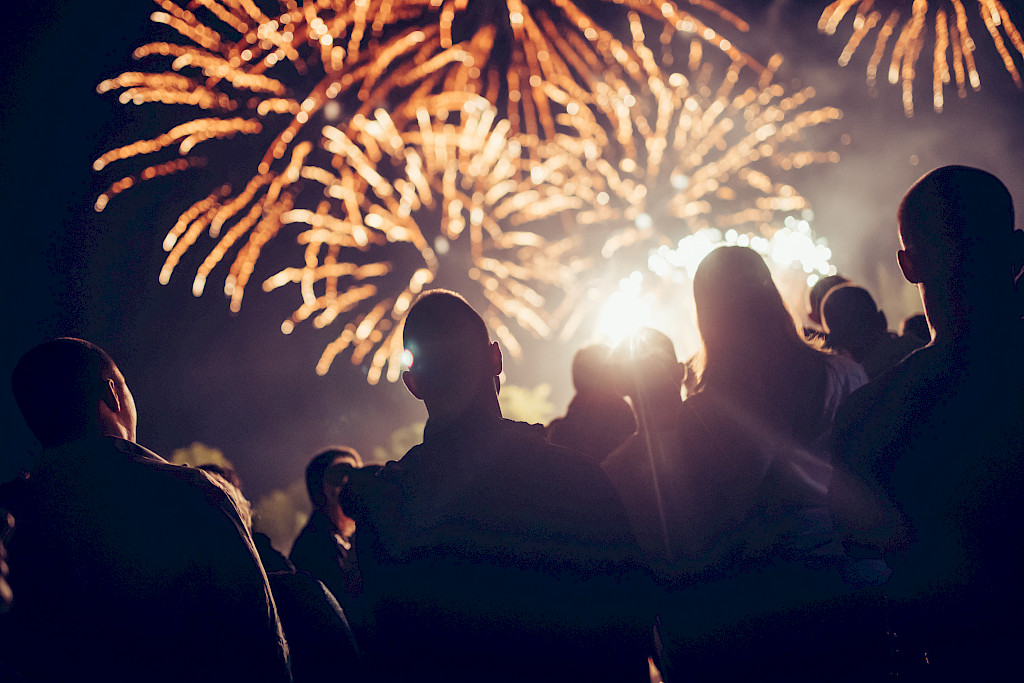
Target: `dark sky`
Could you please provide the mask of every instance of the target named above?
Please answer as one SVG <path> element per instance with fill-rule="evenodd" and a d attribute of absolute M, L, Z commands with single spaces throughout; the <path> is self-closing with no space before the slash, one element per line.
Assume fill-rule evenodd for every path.
<path fill-rule="evenodd" d="M 196 440 L 221 449 L 235 462 L 254 496 L 298 478 L 309 456 L 324 445 L 347 442 L 368 455 L 396 429 L 424 417 L 421 406 L 399 385 L 366 386 L 361 370 L 340 358 L 325 378 L 312 371 L 322 347 L 338 333 L 300 325 L 289 338 L 278 327 L 294 306 L 293 292 L 248 293 L 241 312 L 233 316 L 217 291 L 192 298 L 189 277 L 179 277 L 163 287 L 156 280 L 164 255 L 160 242 L 182 206 L 174 200 L 175 182 L 159 184 L 96 215 L 91 206 L 104 185 L 91 171 L 91 161 L 111 146 L 133 138 L 140 110 L 128 112 L 112 98 L 95 94 L 96 83 L 131 67 L 130 53 L 150 31 L 148 16 L 155 6 L 142 0 L 96 3 L 45 0 L 20 4 L 4 24 L 0 117 L 4 239 L 2 249 L 7 332 L 0 361 L 0 375 L 6 378 L 21 352 L 49 336 L 85 336 L 107 349 L 123 369 L 140 407 L 139 441 L 165 455 Z M 815 206 L 814 230 L 829 239 L 839 271 L 867 285 L 895 323 L 917 308 L 914 290 L 901 281 L 895 263 L 895 209 L 906 188 L 925 171 L 950 162 L 977 165 L 1003 177 L 1019 205 L 1024 201 L 1024 97 L 999 63 L 987 34 L 976 35 L 983 89 L 961 101 L 947 91 L 946 112 L 937 115 L 928 107 L 927 72 L 917 89 L 917 115 L 908 121 L 901 111 L 898 90 L 883 83 L 873 97 L 864 82 L 864 53 L 844 70 L 835 64 L 844 39 L 819 35 L 814 27 L 823 2 L 719 1 L 751 21 L 751 34 L 742 37 L 744 48 L 764 59 L 777 50 L 786 57 L 779 80 L 814 85 L 818 104 L 839 106 L 846 114 L 837 127 L 851 137 L 838 164 L 804 170 L 791 181 Z M 508 382 L 528 386 L 549 381 L 559 410 L 569 398 L 567 366 L 572 350 L 551 342 L 528 345 L 529 361 L 507 363 Z M 4 480 L 29 462 L 35 446 L 6 388 L 0 392 L 5 438 L 0 475 Z M 1017 3 L 1005 2 L 1014 16 L 1024 21 Z"/>

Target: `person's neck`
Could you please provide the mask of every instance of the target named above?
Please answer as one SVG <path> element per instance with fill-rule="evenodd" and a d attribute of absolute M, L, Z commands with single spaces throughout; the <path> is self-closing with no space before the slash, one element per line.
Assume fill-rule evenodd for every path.
<path fill-rule="evenodd" d="M 940 298 L 922 287 L 922 298 L 932 332 L 931 346 L 936 347 L 952 346 L 960 342 L 971 339 L 981 339 L 994 335 L 999 336 L 1007 327 L 1020 320 L 1020 312 L 1015 298 L 1010 292 L 1004 296 L 994 295 L 967 297 L 957 292 Z"/>
<path fill-rule="evenodd" d="M 455 406 L 451 403 L 441 406 L 428 406 L 428 426 L 431 431 L 443 431 L 452 426 L 483 421 L 490 421 L 503 418 L 496 393 L 492 390 L 478 392 L 475 398 L 461 406 Z"/>
<path fill-rule="evenodd" d="M 116 437 L 130 442 L 135 443 L 136 439 L 136 435 L 130 432 L 127 426 L 119 421 L 111 420 L 106 420 L 101 418 L 101 421 L 98 432 L 98 436 L 103 437 Z"/>

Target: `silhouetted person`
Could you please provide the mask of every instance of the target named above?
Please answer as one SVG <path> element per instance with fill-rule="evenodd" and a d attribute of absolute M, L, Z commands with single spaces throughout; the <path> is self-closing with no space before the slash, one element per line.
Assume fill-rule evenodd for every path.
<path fill-rule="evenodd" d="M 12 381 L 15 397 L 26 422 L 44 447 L 29 480 L 32 503 L 17 520 L 18 528 L 11 545 L 11 582 L 18 599 L 10 616 L 14 619 L 11 659 L 33 680 L 173 681 L 194 680 L 290 680 L 286 647 L 266 577 L 239 512 L 223 488 L 200 470 L 171 464 L 135 443 L 137 418 L 134 400 L 120 371 L 106 353 L 87 341 L 65 338 L 47 342 L 25 353 L 15 369 Z"/>
<path fill-rule="evenodd" d="M 268 536 L 254 531 L 253 539 L 269 580 L 284 632 L 288 640 L 294 683 L 304 683 L 342 678 L 347 681 L 363 681 L 359 650 L 342 608 L 325 585 L 305 571 L 299 570 L 285 557 L 273 547 Z M 205 464 L 198 467 L 218 478 L 240 510 L 243 521 L 251 532 L 253 515 L 251 504 L 241 491 L 241 481 L 234 469 L 214 464 Z"/>
<path fill-rule="evenodd" d="M 636 431 L 636 425 L 632 410 L 622 394 L 611 384 L 607 364 L 611 349 L 604 345 L 592 345 L 580 349 L 574 357 L 572 368 L 573 383 L 576 393 L 569 405 L 565 416 L 554 420 L 548 426 L 548 438 L 552 443 L 570 448 L 590 457 L 598 464 L 612 451 Z"/>
<path fill-rule="evenodd" d="M 842 409 L 836 425 L 837 469 L 830 498 L 849 549 L 862 556 L 883 555 L 894 571 L 885 589 L 890 601 L 889 625 L 900 637 L 902 678 L 938 680 L 1020 680 L 1024 671 L 1018 651 L 1021 634 L 1021 542 L 1024 518 L 1024 334 L 1013 281 L 1024 265 L 1024 234 L 1015 230 L 1012 196 L 996 177 L 978 169 L 949 165 L 926 174 L 905 195 L 898 212 L 900 240 L 899 263 L 907 280 L 918 286 L 934 339 L 888 374 L 856 393 Z"/>
<path fill-rule="evenodd" d="M 355 471 L 343 493 L 344 509 L 356 519 L 356 544 L 364 570 L 364 587 L 375 595 L 377 628 L 386 651 L 382 674 L 390 680 L 499 681 L 649 681 L 642 623 L 629 619 L 636 609 L 622 585 L 635 544 L 614 491 L 598 468 L 579 454 L 547 443 L 543 426 L 503 420 L 496 395 L 503 359 L 479 315 L 457 294 L 438 289 L 420 296 L 404 321 L 404 343 L 414 359 L 403 380 L 412 394 L 424 402 L 428 415 L 422 442 L 397 462 Z"/>
<path fill-rule="evenodd" d="M 357 525 L 345 512 L 339 500 L 339 494 L 351 471 L 364 465 L 356 449 L 345 447 L 326 449 L 314 457 L 306 467 L 305 478 L 308 495 L 313 506 L 313 512 L 292 546 L 290 557 L 295 566 L 308 572 L 325 584 L 342 606 L 358 637 L 366 637 L 361 631 L 366 627 L 362 591 L 362 578 L 356 553 L 351 542 Z"/>
<path fill-rule="evenodd" d="M 834 414 L 841 400 L 866 380 L 862 370 L 850 358 L 826 353 L 806 342 L 780 295 L 761 256 L 745 247 L 720 247 L 703 259 L 693 279 L 697 318 L 703 345 L 698 391 L 681 403 L 678 399 L 682 371 L 667 340 L 648 334 L 626 352 L 634 356 L 630 390 L 640 427 L 638 436 L 606 460 L 605 467 L 617 484 L 625 479 L 622 471 L 649 472 L 647 491 L 637 488 L 626 505 L 634 508 L 654 499 L 663 518 L 667 563 L 660 571 L 668 591 L 661 603 L 660 629 L 666 679 L 741 680 L 750 677 L 784 680 L 818 680 L 825 676 L 820 658 L 829 634 L 818 627 L 819 605 L 842 591 L 837 564 L 842 553 L 833 536 L 825 496 L 830 471 L 828 445 Z"/>
<path fill-rule="evenodd" d="M 822 319 L 832 348 L 846 353 L 862 366 L 869 379 L 873 379 L 887 372 L 904 358 L 925 343 L 915 336 L 900 336 L 889 331 L 887 319 L 867 290 L 858 286 L 846 284 L 832 288 L 822 303 Z"/>
<path fill-rule="evenodd" d="M 679 520 L 671 519 L 672 503 L 665 500 L 677 494 L 667 479 L 675 477 L 678 454 L 676 434 L 682 411 L 682 385 L 687 372 L 685 365 L 678 362 L 672 342 L 665 334 L 650 328 L 643 328 L 625 339 L 616 349 L 612 358 L 613 373 L 618 389 L 628 395 L 636 412 L 638 431 L 608 457 L 602 466 L 623 502 L 634 533 L 649 565 L 662 569 L 678 557 L 678 549 L 670 536 L 669 527 L 676 527 Z M 661 492 L 659 482 L 668 488 Z"/>
<path fill-rule="evenodd" d="M 922 341 L 922 345 L 929 343 L 932 337 L 931 330 L 928 324 L 927 318 L 923 313 L 919 313 L 908 316 L 902 323 L 900 331 L 900 335 L 913 335 Z"/>
<path fill-rule="evenodd" d="M 820 278 L 810 289 L 808 295 L 808 307 L 807 316 L 813 325 L 804 329 L 804 337 L 812 340 L 819 339 L 824 340 L 826 347 L 828 343 L 828 337 L 823 325 L 821 306 L 826 296 L 833 288 L 850 282 L 846 277 L 837 274 Z"/>

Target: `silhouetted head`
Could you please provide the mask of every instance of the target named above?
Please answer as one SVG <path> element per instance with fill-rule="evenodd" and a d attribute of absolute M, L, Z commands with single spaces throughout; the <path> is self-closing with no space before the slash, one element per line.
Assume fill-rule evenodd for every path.
<path fill-rule="evenodd" d="M 681 390 L 686 371 L 685 365 L 679 362 L 671 339 L 660 331 L 644 327 L 629 335 L 618 344 L 612 353 L 611 366 L 614 383 L 621 393 L 636 399 L 646 397 L 658 400 L 681 400 Z"/>
<path fill-rule="evenodd" d="M 363 467 L 363 461 L 356 450 L 348 447 L 333 447 L 318 454 L 310 461 L 305 470 L 305 479 L 307 491 L 313 506 L 318 509 L 323 509 L 330 503 L 337 503 L 338 493 L 343 486 L 346 478 L 343 474 L 347 471 Z M 332 476 L 327 476 L 330 470 Z"/>
<path fill-rule="evenodd" d="M 700 391 L 712 385 L 764 392 L 775 382 L 794 353 L 803 353 L 809 349 L 791 313 L 785 304 L 762 257 L 747 247 L 725 246 L 712 251 L 700 264 L 695 274 L 693 287 L 698 326 L 703 344 L 700 381 L 698 387 Z"/>
<path fill-rule="evenodd" d="M 1024 266 L 1024 233 L 1014 230 L 1014 208 L 1010 193 L 1000 180 L 988 172 L 964 166 L 946 166 L 926 174 L 908 192 L 900 205 L 898 215 L 900 236 L 903 247 L 898 254 L 900 266 L 907 280 L 920 286 L 929 321 L 941 340 L 946 337 L 945 329 L 955 336 L 977 324 L 985 325 L 1010 317 L 1019 317 L 1018 305 L 1014 295 L 1014 280 Z"/>
<path fill-rule="evenodd" d="M 44 447 L 50 448 L 87 436 L 117 436 L 132 441 L 136 438 L 137 415 L 134 400 L 120 371 L 107 353 L 92 343 L 76 338 L 60 338 L 45 342 L 28 351 L 19 361 L 12 374 L 12 389 L 19 408 L 28 426 Z"/>
<path fill-rule="evenodd" d="M 812 322 L 819 326 L 822 326 L 822 314 L 821 307 L 824 300 L 829 291 L 838 286 L 848 283 L 850 281 L 843 276 L 838 274 L 821 278 L 811 287 L 808 297 L 809 304 L 808 317 Z"/>
<path fill-rule="evenodd" d="M 797 340 L 799 335 L 795 320 L 783 300 L 762 257 L 752 249 L 736 246 L 725 246 L 712 251 L 700 264 L 695 274 L 693 285 L 698 325 L 707 353 L 747 351 L 777 339 Z"/>
<path fill-rule="evenodd" d="M 900 264 L 910 282 L 927 284 L 953 279 L 966 286 L 976 279 L 989 280 L 994 274 L 999 280 L 1013 279 L 1020 271 L 1022 235 L 1014 231 L 1014 209 L 1011 195 L 1003 183 L 995 176 L 979 169 L 962 166 L 946 166 L 926 174 L 908 191 L 899 208 L 898 216 L 900 237 L 904 248 L 900 253 Z M 968 280 L 959 281 L 963 275 L 969 275 Z"/>
<path fill-rule="evenodd" d="M 609 369 L 608 365 L 611 353 L 611 348 L 603 344 L 595 344 L 580 348 L 574 356 L 572 367 L 572 378 L 574 387 L 577 392 L 590 392 L 607 391 L 611 389 L 609 385 Z"/>
<path fill-rule="evenodd" d="M 491 342 L 483 319 L 459 294 L 445 290 L 433 290 L 422 295 L 411 308 L 405 319 L 403 335 L 405 349 L 411 354 L 411 363 L 403 378 L 410 392 L 424 403 L 431 417 L 451 417 L 464 413 L 471 407 L 484 405 L 497 410 L 497 381 L 502 369 L 502 359 L 498 344 Z"/>
<path fill-rule="evenodd" d="M 835 287 L 828 292 L 822 304 L 822 318 L 832 346 L 847 351 L 858 362 L 862 361 L 882 336 L 887 333 L 887 320 L 885 314 L 879 310 L 870 293 L 862 287 L 847 284 Z"/>

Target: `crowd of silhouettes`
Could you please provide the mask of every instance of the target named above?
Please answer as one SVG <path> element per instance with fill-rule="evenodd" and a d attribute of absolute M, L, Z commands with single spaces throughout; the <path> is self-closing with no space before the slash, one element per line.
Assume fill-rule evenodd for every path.
<path fill-rule="evenodd" d="M 311 459 L 304 475 L 313 513 L 286 557 L 252 527 L 253 512 L 234 470 L 173 465 L 136 443 L 137 407 L 123 375 L 105 351 L 84 340 L 63 337 L 34 346 L 15 367 L 11 384 L 22 415 L 44 449 L 30 472 L 0 487 L 0 675 L 9 681 L 536 681 L 883 680 L 1020 680 L 1022 526 L 1024 519 L 1024 312 L 1020 288 L 1024 263 L 1024 233 L 1015 230 L 1011 195 L 995 176 L 974 168 L 950 165 L 927 174 L 909 190 L 898 210 L 900 269 L 919 290 L 925 314 L 908 318 L 896 334 L 868 290 L 840 274 L 824 278 L 809 291 L 806 328 L 787 307 L 762 256 L 748 247 L 720 246 L 703 259 L 692 280 L 701 351 L 681 360 L 670 338 L 654 328 L 640 329 L 615 345 L 580 348 L 572 364 L 573 398 L 565 414 L 545 427 L 505 419 L 498 402 L 503 354 L 478 313 L 457 293 L 438 289 L 421 294 L 404 319 L 403 342 L 414 358 L 402 380 L 428 412 L 422 440 L 398 461 L 367 465 L 352 447 L 331 447 Z"/>

